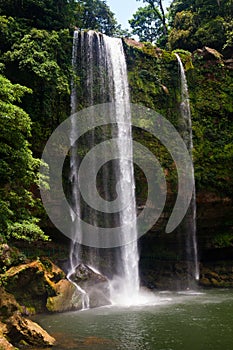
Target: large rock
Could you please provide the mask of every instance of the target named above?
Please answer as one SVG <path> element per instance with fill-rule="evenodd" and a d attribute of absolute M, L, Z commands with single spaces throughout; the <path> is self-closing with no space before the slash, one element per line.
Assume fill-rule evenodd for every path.
<path fill-rule="evenodd" d="M 14 314 L 15 311 L 21 311 L 21 307 L 20 306 L 16 301 L 13 295 L 12 295 L 8 293 L 1 287 L 0 288 L 0 316 L 2 320 L 6 319 Z"/>
<path fill-rule="evenodd" d="M 34 261 L 26 264 L 22 264 L 16 267 L 12 267 L 1 276 L 2 280 L 4 280 L 5 289 L 14 295 L 17 301 L 25 311 L 25 314 L 31 314 L 41 312 L 56 312 L 74 310 L 80 309 L 82 306 L 80 294 L 72 283 L 67 280 L 63 271 L 48 259 L 41 259 L 41 261 Z"/>
<path fill-rule="evenodd" d="M 82 307 L 82 295 L 77 289 L 74 284 L 73 284 L 67 280 L 63 279 L 56 284 L 56 295 L 51 297 L 48 297 L 46 305 L 46 307 L 49 311 L 54 312 L 61 312 L 75 310 L 80 310 Z"/>
<path fill-rule="evenodd" d="M 40 312 L 61 312 L 74 310 L 78 310 L 82 308 L 82 299 L 81 294 L 77 289 L 74 284 L 67 280 L 64 272 L 47 258 L 41 258 L 40 260 L 34 261 L 26 264 L 22 264 L 16 267 L 12 267 L 0 276 L 4 282 L 5 288 L 8 292 L 13 294 L 18 302 L 21 306 L 22 312 L 26 315 L 28 315 Z"/>
<path fill-rule="evenodd" d="M 16 348 L 5 338 L 1 332 L 0 330 L 0 350 L 16 350 Z M 0 322 L 0 326 L 1 328 L 1 324 Z"/>
<path fill-rule="evenodd" d="M 23 309 L 17 302 L 14 297 L 14 296 L 8 293 L 0 286 L 0 349 L 2 350 L 15 349 L 11 342 L 15 345 L 36 346 L 51 346 L 55 343 L 55 339 L 53 338 L 44 330 L 38 325 L 30 320 L 22 316 L 21 312 Z"/>
<path fill-rule="evenodd" d="M 56 340 L 52 337 L 43 329 L 36 323 L 28 319 L 21 316 L 17 312 L 7 320 L 8 336 L 11 340 L 12 339 L 14 344 L 21 344 L 25 346 L 38 346 L 42 347 L 54 345 L 55 341 Z"/>
<path fill-rule="evenodd" d="M 56 295 L 53 285 L 55 284 L 49 277 L 43 264 L 39 261 L 34 261 L 27 264 L 23 264 L 16 267 L 12 267 L 4 274 L 4 278 L 5 288 L 8 292 L 13 294 L 18 302 L 32 312 L 42 312 L 46 311 L 46 302 L 48 296 Z"/>
<path fill-rule="evenodd" d="M 79 264 L 76 268 L 74 273 L 72 274 L 70 278 L 73 282 L 77 284 L 88 294 L 90 303 L 90 307 L 95 308 L 93 307 L 98 307 L 106 305 L 111 304 L 110 300 L 110 296 L 109 283 L 107 277 L 106 277 L 84 264 Z"/>

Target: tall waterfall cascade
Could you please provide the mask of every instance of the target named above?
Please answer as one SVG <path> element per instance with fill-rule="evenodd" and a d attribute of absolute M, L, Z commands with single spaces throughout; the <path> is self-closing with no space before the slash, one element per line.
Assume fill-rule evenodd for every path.
<path fill-rule="evenodd" d="M 194 186 L 193 189 L 193 194 L 189 210 L 186 216 L 186 246 L 187 257 L 189 274 L 195 277 L 197 281 L 199 278 L 199 274 L 198 253 L 197 249 L 196 226 L 196 191 L 195 187 L 194 166 L 192 168 L 192 174 L 191 174 Z M 192 122 L 187 81 L 184 67 L 180 57 L 176 52 L 176 55 L 179 65 L 181 84 L 181 99 L 180 110 L 181 114 L 182 134 L 183 138 L 192 159 L 193 143 Z"/>
<path fill-rule="evenodd" d="M 70 158 L 71 201 L 75 212 L 89 221 L 98 230 L 98 226 L 107 227 L 114 225 L 121 228 L 120 234 L 123 243 L 126 236 L 129 243 L 115 248 L 113 252 L 106 253 L 106 249 L 84 247 L 78 243 L 84 233 L 82 224 L 74 218 L 74 226 L 73 239 L 70 251 L 70 269 L 68 279 L 72 274 L 78 265 L 83 262 L 95 271 L 102 273 L 103 255 L 105 268 L 113 266 L 113 273 L 108 275 L 110 290 L 110 297 L 112 304 L 123 304 L 128 305 L 137 303 L 139 296 L 139 274 L 138 265 L 139 259 L 137 241 L 136 208 L 132 144 L 130 102 L 126 63 L 121 39 L 108 37 L 95 31 L 82 32 L 74 31 L 72 62 L 74 73 L 82 79 L 82 101 L 79 100 L 77 92 L 78 87 L 75 81 L 72 82 L 71 90 L 71 113 L 73 114 L 79 110 L 81 103 L 84 103 L 82 107 L 87 107 L 102 103 L 112 102 L 115 107 L 111 110 L 112 124 L 105 133 L 117 142 L 113 157 L 114 161 L 104 165 L 99 180 L 102 196 L 106 201 L 115 199 L 113 194 L 117 192 L 117 198 L 123 209 L 114 215 L 107 213 L 99 213 L 88 206 L 83 207 L 81 195 L 77 187 L 77 170 L 81 161 L 79 154 L 79 145 L 72 147 Z M 86 137 L 83 143 L 90 150 L 101 141 L 99 135 L 105 131 L 98 132 L 91 130 Z M 75 137 L 78 126 L 74 120 L 71 126 L 71 133 L 70 138 L 71 144 L 75 144 Z M 91 169 L 90 179 L 98 174 L 98 166 L 94 160 Z M 83 307 L 88 307 L 88 297 L 83 289 L 79 291 L 83 294 Z"/>

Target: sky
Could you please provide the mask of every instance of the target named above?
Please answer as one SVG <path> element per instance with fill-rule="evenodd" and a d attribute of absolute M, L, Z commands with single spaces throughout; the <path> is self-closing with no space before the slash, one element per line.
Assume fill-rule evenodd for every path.
<path fill-rule="evenodd" d="M 112 12 L 115 13 L 118 23 L 121 24 L 123 29 L 125 28 L 129 28 L 128 20 L 132 18 L 132 16 L 140 6 L 144 6 L 143 1 L 129 0 L 106 0 L 106 3 L 109 5 Z M 171 0 L 164 0 L 164 8 L 168 7 L 171 2 Z"/>

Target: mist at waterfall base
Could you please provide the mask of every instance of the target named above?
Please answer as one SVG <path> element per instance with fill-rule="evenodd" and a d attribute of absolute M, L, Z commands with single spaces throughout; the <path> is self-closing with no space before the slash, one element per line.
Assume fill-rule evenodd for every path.
<path fill-rule="evenodd" d="M 233 350 L 233 332 L 232 321 L 233 299 L 232 291 L 226 290 L 205 290 L 203 294 L 188 294 L 165 292 L 155 294 L 154 304 L 149 306 L 133 306 L 129 308 L 117 307 L 106 307 L 86 310 L 85 312 L 71 312 L 63 314 L 46 315 L 38 315 L 35 319 L 57 339 L 57 344 L 52 349 L 57 350 L 110 350 L 224 350 Z"/>

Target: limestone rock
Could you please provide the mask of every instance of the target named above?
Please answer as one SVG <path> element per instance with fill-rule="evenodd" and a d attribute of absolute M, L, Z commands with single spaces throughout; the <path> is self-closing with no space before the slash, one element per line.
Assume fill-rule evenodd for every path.
<path fill-rule="evenodd" d="M 63 279 L 57 283 L 55 287 L 56 289 L 56 295 L 47 299 L 47 303 L 46 306 L 49 311 L 54 312 L 62 312 L 74 310 L 80 310 L 82 307 L 82 299 L 81 294 L 73 284 L 67 280 Z"/>
<path fill-rule="evenodd" d="M 16 301 L 13 295 L 12 295 L 8 293 L 1 287 L 0 288 L 0 314 L 1 318 L 5 319 L 6 318 L 12 316 L 14 312 L 19 310 L 21 309 L 20 306 Z"/>
<path fill-rule="evenodd" d="M 3 350 L 12 350 L 16 349 L 13 345 L 9 343 L 9 342 L 1 333 L 0 331 L 0 349 Z"/>
<path fill-rule="evenodd" d="M 22 344 L 32 346 L 50 346 L 54 344 L 55 340 L 44 330 L 40 326 L 28 319 L 23 317 L 21 314 L 22 308 L 16 301 L 13 295 L 8 293 L 0 286 L 0 349 L 2 350 L 15 349 L 13 345 L 8 341 L 8 339 L 14 344 Z"/>
<path fill-rule="evenodd" d="M 75 273 L 70 277 L 72 281 L 76 283 L 84 290 L 88 293 L 90 301 L 90 307 L 97 307 L 106 305 L 110 304 L 110 296 L 109 283 L 107 278 L 101 274 L 95 271 L 86 265 L 80 263 L 76 268 Z"/>
<path fill-rule="evenodd" d="M 46 311 L 45 307 L 47 298 L 50 295 L 55 295 L 55 292 L 53 288 L 53 283 L 48 277 L 45 271 L 44 267 L 40 261 L 34 261 L 27 264 L 18 265 L 20 266 L 10 268 L 4 275 L 5 283 L 5 289 L 10 293 L 12 293 L 20 304 L 30 308 L 34 308 L 37 312 L 41 312 Z"/>
<path fill-rule="evenodd" d="M 7 320 L 8 334 L 9 338 L 13 340 L 14 344 L 18 344 L 23 343 L 24 345 L 35 346 L 41 346 L 41 347 L 54 345 L 55 339 L 52 337 L 44 330 L 37 324 L 30 320 L 26 318 L 22 317 L 17 313 L 16 313 Z"/>
<path fill-rule="evenodd" d="M 12 267 L 1 277 L 4 279 L 5 289 L 14 295 L 17 301 L 25 311 L 25 314 L 32 314 L 36 312 L 44 312 L 48 311 L 47 306 L 47 302 L 48 298 L 59 296 L 58 300 L 61 300 L 61 307 L 64 299 L 62 301 L 61 294 L 71 295 L 72 284 L 66 280 L 64 272 L 47 258 L 42 258 L 41 261 L 34 261 L 26 264 L 22 264 L 16 267 Z M 65 293 L 65 285 L 70 290 Z M 57 306 L 54 311 L 60 311 Z M 62 294 L 61 292 L 61 284 L 63 284 Z M 50 307 L 49 311 L 52 311 Z M 64 312 L 64 309 L 60 310 Z M 69 310 L 70 308 L 65 309 Z"/>

